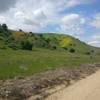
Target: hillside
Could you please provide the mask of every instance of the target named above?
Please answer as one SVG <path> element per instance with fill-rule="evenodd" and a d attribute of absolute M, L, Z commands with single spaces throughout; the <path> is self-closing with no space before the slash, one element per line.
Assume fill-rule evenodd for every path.
<path fill-rule="evenodd" d="M 31 33 L 33 32 L 28 33 L 21 31 L 23 30 L 16 31 L 8 30 L 8 28 L 5 23 L 4 25 L 0 26 L 1 27 L 0 30 L 0 47 L 1 49 L 5 48 L 9 47 L 7 48 L 17 49 L 21 49 L 32 50 L 34 48 L 46 48 L 54 50 L 62 49 L 67 51 L 72 52 L 87 54 L 92 54 L 90 53 L 98 54 L 100 49 L 98 48 L 93 47 L 86 44 L 87 43 L 82 42 L 79 40 L 68 35 L 63 34 L 51 33 Z"/>
<path fill-rule="evenodd" d="M 26 35 L 29 41 L 32 41 L 33 47 L 44 48 L 53 49 L 51 50 L 59 49 L 63 49 L 67 51 L 70 51 L 70 49 L 74 49 L 76 53 L 83 53 L 88 54 L 92 53 L 97 54 L 99 53 L 100 49 L 95 47 L 90 46 L 83 42 L 78 39 L 75 38 L 71 36 L 65 34 L 49 33 L 32 33 L 18 32 L 14 31 L 16 32 L 12 32 L 12 37 L 13 35 L 15 39 L 21 36 L 22 36 Z"/>
<path fill-rule="evenodd" d="M 7 26 L 5 24 L 1 26 L 0 27 L 0 78 L 11 78 L 16 76 L 20 77 L 21 76 L 31 75 L 42 71 L 54 69 L 62 67 L 72 67 L 78 65 L 90 63 L 94 63 L 99 62 L 100 56 L 100 48 L 93 47 L 86 44 L 87 43 L 82 42 L 78 39 L 75 38 L 68 35 L 62 34 L 46 33 L 42 34 L 38 33 L 34 33 L 30 32 L 28 33 L 21 30 L 17 31 L 9 30 Z"/>

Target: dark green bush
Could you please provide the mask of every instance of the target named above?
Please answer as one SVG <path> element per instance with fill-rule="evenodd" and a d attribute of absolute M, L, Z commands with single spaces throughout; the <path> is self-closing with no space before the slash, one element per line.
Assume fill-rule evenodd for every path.
<path fill-rule="evenodd" d="M 94 53 L 94 50 L 91 50 L 92 53 Z"/>
<path fill-rule="evenodd" d="M 89 52 L 84 53 L 87 55 L 91 55 L 91 53 Z"/>
<path fill-rule="evenodd" d="M 68 48 L 67 47 L 63 47 L 63 49 L 68 50 Z"/>
<path fill-rule="evenodd" d="M 14 50 L 20 49 L 19 48 L 16 43 L 9 43 L 8 47 Z"/>
<path fill-rule="evenodd" d="M 70 53 L 74 53 L 75 51 L 75 49 L 74 48 L 70 48 L 69 51 Z"/>
<path fill-rule="evenodd" d="M 32 42 L 31 42 L 28 40 L 24 40 L 22 41 L 21 42 L 21 46 L 23 50 L 32 50 L 33 45 Z"/>
<path fill-rule="evenodd" d="M 55 46 L 51 46 L 50 49 L 52 50 L 56 50 L 58 48 Z"/>

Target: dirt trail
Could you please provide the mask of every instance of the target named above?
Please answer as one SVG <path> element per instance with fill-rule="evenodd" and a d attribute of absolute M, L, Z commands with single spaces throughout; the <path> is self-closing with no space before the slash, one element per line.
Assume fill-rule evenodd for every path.
<path fill-rule="evenodd" d="M 100 70 L 98 71 L 94 74 L 91 74 L 93 75 L 86 77 L 88 78 L 83 79 L 72 85 L 62 90 L 57 92 L 54 94 L 53 94 L 44 100 L 100 100 Z"/>

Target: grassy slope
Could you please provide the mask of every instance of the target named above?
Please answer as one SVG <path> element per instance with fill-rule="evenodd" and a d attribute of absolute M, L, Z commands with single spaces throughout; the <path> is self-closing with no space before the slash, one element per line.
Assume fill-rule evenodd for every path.
<path fill-rule="evenodd" d="M 62 43 L 61 43 L 64 47 L 67 47 L 67 48 L 74 48 L 76 50 L 77 53 L 82 53 L 83 54 L 87 52 L 91 52 L 93 49 L 95 53 L 97 53 L 100 52 L 100 48 L 92 47 L 93 46 L 87 45 L 87 44 L 75 38 L 72 37 L 68 35 L 65 35 L 65 34 L 59 34 L 59 35 L 58 34 L 44 34 L 44 37 L 46 37 L 46 38 L 56 38 L 56 39 L 60 39 Z M 64 41 L 65 38 L 67 40 L 70 40 L 66 42 L 66 41 Z M 70 44 L 72 44 L 72 46 Z M 60 44 L 60 43 L 59 44 Z M 64 45 L 63 44 L 64 44 Z M 61 45 L 60 45 L 61 46 Z"/>
<path fill-rule="evenodd" d="M 48 34 L 46 34 L 42 35 L 46 38 L 53 38 L 60 39 L 60 41 L 57 45 L 56 43 L 57 47 L 59 45 L 61 46 L 70 48 L 74 46 L 70 46 L 69 44 L 75 44 L 74 49 L 75 47 L 76 53 L 72 54 L 67 51 L 69 50 L 60 49 L 56 50 L 52 50 L 40 48 L 34 48 L 33 51 L 15 50 L 16 51 L 9 49 L 5 49 L 7 50 L 0 49 L 0 78 L 7 78 L 17 76 L 24 76 L 29 75 L 46 70 L 50 69 L 54 69 L 58 67 L 69 67 L 82 64 L 87 63 L 99 62 L 100 56 L 96 54 L 100 52 L 100 49 L 89 46 L 72 37 L 66 35 Z M 92 58 L 91 59 L 91 55 L 86 55 L 85 53 L 89 51 L 93 50 L 96 52 L 92 54 Z M 1 40 L 0 43 L 2 43 Z"/>
<path fill-rule="evenodd" d="M 7 50 L 0 50 L 0 78 L 13 77 L 17 75 L 17 76 L 24 75 L 30 75 L 34 73 L 49 69 L 60 67 L 68 67 L 68 66 L 70 67 L 74 65 L 74 66 L 77 65 L 87 63 L 99 62 L 100 56 L 93 56 L 92 60 L 91 57 L 89 55 L 73 54 L 68 53 L 65 51 L 56 51 L 58 50 L 53 51 L 45 49 L 37 49 L 33 51 L 25 51 L 17 50 L 19 51 Z"/>

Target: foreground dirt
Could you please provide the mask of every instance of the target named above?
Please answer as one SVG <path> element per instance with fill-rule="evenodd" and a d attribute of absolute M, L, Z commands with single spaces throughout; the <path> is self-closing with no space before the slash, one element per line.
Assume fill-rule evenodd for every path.
<path fill-rule="evenodd" d="M 79 81 L 73 85 L 68 87 L 69 88 L 66 88 L 50 96 L 46 99 L 44 100 L 100 100 L 100 70 L 98 71 L 94 74 L 90 76 L 85 79 Z"/>
<path fill-rule="evenodd" d="M 78 88 L 78 85 L 80 85 L 80 87 L 78 91 L 75 91 L 74 88 L 67 90 L 65 90 L 57 94 L 54 94 L 56 92 L 55 89 L 52 92 L 52 88 L 55 88 L 58 84 L 58 86 L 62 86 L 60 85 L 63 84 L 63 88 L 67 87 L 68 86 L 74 82 L 80 79 L 92 74 L 98 70 L 99 68 L 100 70 L 100 63 L 96 64 L 90 64 L 82 65 L 78 67 L 62 68 L 60 69 L 50 70 L 43 73 L 38 74 L 31 76 L 25 77 L 13 78 L 15 79 L 0 80 L 0 100 L 43 100 L 50 95 L 53 94 L 50 98 L 46 100 L 67 100 L 64 98 L 68 98 L 68 100 L 88 100 L 89 99 L 76 99 L 78 98 L 79 98 L 77 93 L 80 92 L 78 93 L 84 94 L 84 92 L 88 92 L 88 90 L 83 90 L 80 89 L 82 83 L 87 85 L 82 89 L 88 88 L 87 89 L 89 89 L 91 91 L 92 87 L 91 89 L 92 86 L 93 85 L 95 89 L 96 84 L 97 83 L 100 84 L 100 81 L 96 81 L 94 78 L 93 83 L 91 80 L 92 85 L 88 84 L 88 82 L 86 81 L 83 82 L 80 84 L 76 83 L 78 84 L 74 87 Z M 74 96 L 72 96 L 71 91 L 73 91 L 73 95 L 76 95 L 77 98 L 75 99 Z M 59 89 L 58 88 L 57 92 L 60 88 L 61 91 L 63 89 L 59 87 L 58 87 Z M 98 80 L 100 79 L 100 75 L 98 75 Z M 92 93 L 90 92 L 86 94 L 90 94 Z M 92 99 L 95 100 L 99 100 L 97 99 Z M 87 87 L 90 86 L 91 86 L 89 88 Z M 68 96 L 68 97 L 65 96 L 69 95 Z M 98 91 L 100 90 L 95 90 Z M 59 98 L 61 99 L 56 99 Z M 69 99 L 72 98 L 74 99 Z M 100 100 L 100 98 L 98 99 Z M 67 92 L 68 91 L 70 92 Z M 58 96 L 59 95 L 61 96 Z"/>

